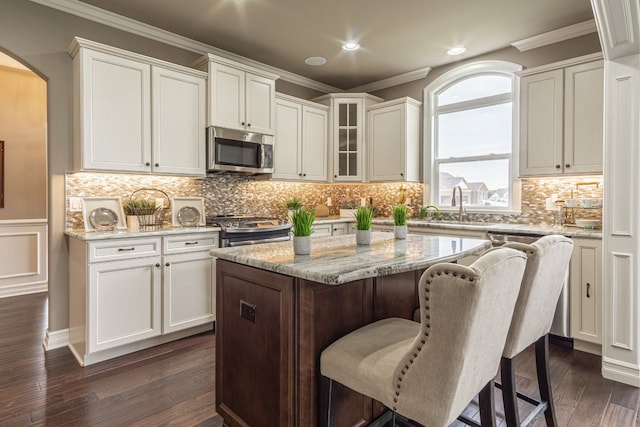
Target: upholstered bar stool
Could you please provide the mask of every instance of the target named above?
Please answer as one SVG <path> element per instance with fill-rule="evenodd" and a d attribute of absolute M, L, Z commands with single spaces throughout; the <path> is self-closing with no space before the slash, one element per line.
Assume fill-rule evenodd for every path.
<path fill-rule="evenodd" d="M 453 422 L 473 398 L 480 393 L 481 421 L 483 426 L 495 426 L 495 412 L 493 404 L 493 379 L 497 372 L 526 263 L 526 255 L 513 249 L 498 249 L 483 256 L 469 267 L 449 263 L 432 266 L 422 276 L 419 282 L 420 323 L 405 319 L 391 318 L 381 320 L 363 327 L 343 337 L 324 350 L 321 355 L 322 386 L 320 412 L 322 426 L 334 426 L 335 380 L 357 392 L 379 401 L 397 414 L 430 427 L 444 427 Z"/>
<path fill-rule="evenodd" d="M 548 335 L 550 331 L 558 299 L 566 278 L 574 242 L 563 236 L 553 235 L 543 237 L 530 245 L 518 243 L 509 243 L 504 246 L 521 251 L 527 255 L 527 264 L 501 362 L 501 380 L 506 422 L 508 427 L 513 427 L 530 424 L 544 410 L 547 426 L 553 427 L 557 426 L 550 379 L 548 355 Z M 541 398 L 540 402 L 528 396 L 518 393 L 515 388 L 515 366 L 513 358 L 535 342 L 535 354 L 538 385 Z M 517 401 L 518 397 L 536 406 L 530 415 L 520 423 Z"/>

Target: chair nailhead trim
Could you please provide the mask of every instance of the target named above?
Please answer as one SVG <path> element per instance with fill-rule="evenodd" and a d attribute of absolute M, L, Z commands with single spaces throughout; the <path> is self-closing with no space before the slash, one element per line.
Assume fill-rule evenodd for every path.
<path fill-rule="evenodd" d="M 399 396 L 400 393 L 397 391 L 396 392 L 396 396 Z"/>
<path fill-rule="evenodd" d="M 422 339 L 421 342 L 423 344 L 427 343 L 426 342 L 426 340 Z"/>

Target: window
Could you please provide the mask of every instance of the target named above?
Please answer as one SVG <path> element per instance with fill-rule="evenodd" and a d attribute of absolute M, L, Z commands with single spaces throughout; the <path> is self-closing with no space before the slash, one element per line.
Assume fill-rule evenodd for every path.
<path fill-rule="evenodd" d="M 518 65 L 497 61 L 485 61 L 461 66 L 439 77 L 425 89 L 425 98 L 428 102 L 425 111 L 425 177 L 426 183 L 425 202 L 446 208 L 452 204 L 453 189 L 457 186 L 461 187 L 463 203 L 466 207 L 480 211 L 503 211 L 519 209 L 519 187 L 515 184 L 513 139 L 514 71 L 520 69 Z"/>

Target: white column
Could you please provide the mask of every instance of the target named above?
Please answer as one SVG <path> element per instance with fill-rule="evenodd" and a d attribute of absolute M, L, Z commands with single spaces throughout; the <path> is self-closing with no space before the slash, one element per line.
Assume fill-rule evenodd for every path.
<path fill-rule="evenodd" d="M 639 322 L 640 300 L 640 184 L 639 179 L 640 159 L 640 50 L 637 0 L 592 0 L 605 60 L 605 164 L 604 168 L 605 200 L 603 239 L 604 275 L 603 286 L 603 322 L 602 375 L 607 378 L 640 387 L 640 333 Z"/>

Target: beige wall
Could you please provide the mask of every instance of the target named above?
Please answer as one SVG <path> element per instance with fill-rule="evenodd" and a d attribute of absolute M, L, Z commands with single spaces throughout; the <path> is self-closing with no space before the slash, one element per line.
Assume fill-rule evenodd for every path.
<path fill-rule="evenodd" d="M 48 122 L 49 220 L 49 329 L 54 332 L 68 327 L 68 244 L 63 234 L 65 225 L 64 173 L 72 167 L 72 62 L 66 50 L 74 35 L 187 66 L 200 55 L 121 31 L 24 0 L 0 0 L 0 50 L 5 50 L 20 58 L 47 79 Z M 515 54 L 511 48 L 481 57 L 485 59 L 507 59 L 528 65 L 542 61 L 551 62 L 592 52 L 600 49 L 576 48 L 563 43 L 556 47 L 548 47 L 535 51 Z M 446 72 L 447 66 L 430 73 L 427 79 L 378 92 L 380 96 L 389 99 L 401 96 L 410 96 L 421 100 L 421 94 L 429 79 L 437 78 L 438 72 Z M 312 97 L 313 91 L 280 82 L 277 88 L 283 92 Z M 539 59 L 528 61 L 529 55 Z M 598 40 L 594 34 L 591 39 Z"/>
<path fill-rule="evenodd" d="M 5 201 L 4 208 L 0 208 L 0 220 L 23 219 L 43 219 L 47 217 L 46 206 L 46 82 L 33 72 L 0 66 L 0 140 L 5 140 Z"/>

